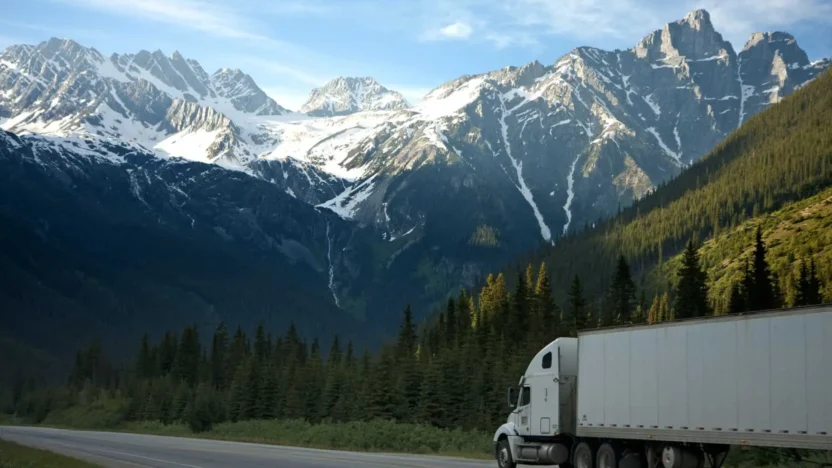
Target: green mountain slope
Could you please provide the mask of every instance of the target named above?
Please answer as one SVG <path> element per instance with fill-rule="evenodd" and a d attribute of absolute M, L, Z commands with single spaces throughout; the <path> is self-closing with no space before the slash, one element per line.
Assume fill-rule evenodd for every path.
<path fill-rule="evenodd" d="M 821 284 L 832 284 L 832 189 L 827 189 L 819 194 L 789 205 L 780 210 L 751 219 L 730 230 L 726 230 L 703 244 L 700 250 L 700 258 L 710 280 L 710 296 L 719 314 L 727 308 L 727 299 L 732 285 L 741 279 L 745 262 L 751 258 L 756 230 L 760 227 L 767 249 L 767 258 L 772 271 L 778 279 L 786 304 L 794 303 L 795 285 L 802 263 L 814 260 Z M 681 262 L 681 254 L 668 262 L 661 276 L 656 271 L 650 279 L 657 283 L 675 280 L 673 276 Z M 832 288 L 828 287 L 823 292 L 827 300 L 832 301 Z"/>
<path fill-rule="evenodd" d="M 612 219 L 562 239 L 556 246 L 548 247 L 519 259 L 518 265 L 545 261 L 549 267 L 556 298 L 564 300 L 570 280 L 578 273 L 591 299 L 597 300 L 606 288 L 617 256 L 622 253 L 628 260 L 640 285 L 658 291 L 669 288 L 669 284 L 653 284 L 649 281 L 654 269 L 658 269 L 657 278 L 666 277 L 665 263 L 684 248 L 685 243 L 692 238 L 703 241 L 735 227 L 754 217 L 773 212 L 788 204 L 814 195 L 832 185 L 832 73 L 827 72 L 808 85 L 751 119 L 700 161 Z"/>

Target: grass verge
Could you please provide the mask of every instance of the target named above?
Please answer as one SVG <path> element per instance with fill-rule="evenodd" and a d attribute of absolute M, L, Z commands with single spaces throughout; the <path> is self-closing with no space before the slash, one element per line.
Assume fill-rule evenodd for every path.
<path fill-rule="evenodd" d="M 367 452 L 389 452 L 436 455 L 484 459 L 491 458 L 491 435 L 475 431 L 445 430 L 419 425 L 380 421 L 311 424 L 305 421 L 293 420 L 270 420 L 266 421 L 245 421 L 217 424 L 207 433 L 193 434 L 185 425 L 167 425 L 151 422 L 127 423 L 118 429 L 123 431 L 161 435 L 191 437 L 314 448 Z"/>
<path fill-rule="evenodd" d="M 491 434 L 480 431 L 472 431 L 441 429 L 423 425 L 399 423 L 381 420 L 340 423 L 326 421 L 314 424 L 301 420 L 260 420 L 229 422 L 214 425 L 210 431 L 195 434 L 184 424 L 163 424 L 159 422 L 123 422 L 123 405 L 115 400 L 99 400 L 92 404 L 51 411 L 39 426 L 72 429 L 113 431 L 258 443 L 324 449 L 369 452 L 407 453 L 481 459 L 490 459 L 492 452 Z"/>
<path fill-rule="evenodd" d="M 20 445 L 9 441 L 0 440 L 0 468 L 94 468 L 98 466 L 87 462 L 67 457 L 51 452 Z"/>

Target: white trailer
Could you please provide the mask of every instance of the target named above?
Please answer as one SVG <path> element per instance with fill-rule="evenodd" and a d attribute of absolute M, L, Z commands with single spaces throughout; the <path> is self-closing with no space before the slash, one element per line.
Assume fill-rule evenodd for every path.
<path fill-rule="evenodd" d="M 832 305 L 678 321 L 656 324 L 580 331 L 577 338 L 559 338 L 542 349 L 531 361 L 517 388 L 509 389 L 509 404 L 514 408 L 507 421 L 494 434 L 495 454 L 500 468 L 513 468 L 516 464 L 573 466 L 577 468 L 658 467 L 672 468 L 703 467 L 706 461 L 714 468 L 720 468 L 731 445 L 832 450 Z"/>

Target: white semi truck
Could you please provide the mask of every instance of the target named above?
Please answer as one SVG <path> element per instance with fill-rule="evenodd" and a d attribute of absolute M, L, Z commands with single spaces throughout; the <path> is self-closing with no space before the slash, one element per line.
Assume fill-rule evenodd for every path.
<path fill-rule="evenodd" d="M 706 462 L 713 468 L 720 468 L 731 445 L 832 450 L 832 305 L 731 316 L 710 317 L 655 324 L 581 331 L 576 338 L 559 338 L 543 348 L 532 360 L 516 388 L 509 389 L 509 404 L 514 410 L 494 435 L 495 456 L 500 468 L 514 468 L 517 464 L 561 466 L 579 468 L 702 468 Z"/>

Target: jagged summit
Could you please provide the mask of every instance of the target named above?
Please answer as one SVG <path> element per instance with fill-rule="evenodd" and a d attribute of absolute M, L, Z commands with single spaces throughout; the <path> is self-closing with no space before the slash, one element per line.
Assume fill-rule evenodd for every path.
<path fill-rule="evenodd" d="M 383 86 L 371 77 L 338 77 L 331 80 L 321 87 L 312 90 L 308 99 L 301 108 L 301 112 L 318 117 L 326 117 L 351 114 L 363 111 L 388 110 L 404 109 L 411 106 L 402 95 Z"/>
<path fill-rule="evenodd" d="M 686 22 L 692 27 L 696 29 L 713 29 L 710 14 L 707 10 L 703 9 L 698 9 L 688 13 L 682 21 Z"/>
<path fill-rule="evenodd" d="M 671 57 L 679 57 L 683 56 L 694 60 L 698 60 L 718 56 L 735 57 L 735 52 L 732 46 L 713 26 L 710 15 L 706 10 L 700 9 L 689 12 L 683 19 L 665 24 L 662 29 L 656 30 L 642 39 L 635 48 L 636 53 L 641 57 L 646 57 L 652 60 L 659 60 Z"/>

